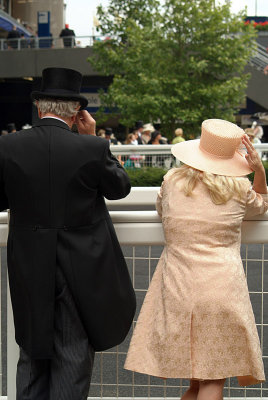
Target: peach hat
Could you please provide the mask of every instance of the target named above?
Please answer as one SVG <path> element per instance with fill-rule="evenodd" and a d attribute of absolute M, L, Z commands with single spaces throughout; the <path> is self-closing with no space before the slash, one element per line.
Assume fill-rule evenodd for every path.
<path fill-rule="evenodd" d="M 209 119 L 202 122 L 201 135 L 200 139 L 186 141 L 175 144 L 171 149 L 172 154 L 179 160 L 188 165 L 196 169 L 220 175 L 231 176 L 242 176 L 250 174 L 252 171 L 249 167 L 244 154 L 240 150 L 242 144 L 241 139 L 245 133 L 244 130 L 231 122 L 219 119 Z"/>

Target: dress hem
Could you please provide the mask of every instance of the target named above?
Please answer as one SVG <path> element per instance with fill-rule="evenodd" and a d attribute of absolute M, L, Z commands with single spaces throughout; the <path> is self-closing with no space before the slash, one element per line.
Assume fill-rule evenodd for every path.
<path fill-rule="evenodd" d="M 202 377 L 203 378 L 184 376 L 163 376 L 166 374 L 156 373 L 148 373 L 125 367 L 123 368 L 134 372 L 148 375 L 156 377 L 163 379 L 176 379 L 197 380 L 201 381 L 210 380 L 216 380 L 232 378 L 237 378 L 239 386 L 241 386 L 241 387 L 254 385 L 265 382 L 265 379 L 259 379 L 255 378 L 250 374 L 246 374 L 246 373 L 242 375 L 236 374 L 231 374 L 227 376 L 221 377 Z M 246 380 L 244 379 L 248 377 L 247 382 L 241 383 L 238 381 L 242 380 L 240 381 Z"/>

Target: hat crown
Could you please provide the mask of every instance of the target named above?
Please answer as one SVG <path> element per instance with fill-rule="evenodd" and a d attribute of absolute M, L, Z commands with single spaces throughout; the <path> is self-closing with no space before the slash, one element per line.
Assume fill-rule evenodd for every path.
<path fill-rule="evenodd" d="M 82 80 L 82 75 L 77 71 L 71 69 L 63 68 L 47 68 L 43 70 L 42 79 L 41 91 L 43 92 L 60 91 L 72 92 L 78 94 L 79 94 L 81 86 Z"/>
<path fill-rule="evenodd" d="M 234 157 L 235 152 L 241 143 L 241 139 L 244 133 L 243 129 L 240 128 L 236 125 L 228 121 L 217 119 L 211 119 L 203 121 L 200 142 L 200 149 L 205 152 L 217 157 L 226 159 Z"/>
<path fill-rule="evenodd" d="M 153 125 L 150 123 L 146 123 L 148 124 L 143 125 L 143 131 L 149 131 L 151 132 L 155 130 Z"/>
<path fill-rule="evenodd" d="M 110 135 L 112 135 L 113 131 L 112 132 L 112 128 L 108 127 L 106 128 L 105 129 L 105 134 L 109 136 Z"/>
<path fill-rule="evenodd" d="M 76 101 L 80 103 L 80 109 L 86 108 L 88 101 L 86 97 L 80 94 L 80 92 L 82 81 L 82 75 L 78 71 L 71 69 L 54 67 L 50 67 L 43 70 L 42 77 L 41 90 L 32 92 L 31 96 L 33 100 L 47 99 L 48 98 L 59 99 L 65 101 Z"/>

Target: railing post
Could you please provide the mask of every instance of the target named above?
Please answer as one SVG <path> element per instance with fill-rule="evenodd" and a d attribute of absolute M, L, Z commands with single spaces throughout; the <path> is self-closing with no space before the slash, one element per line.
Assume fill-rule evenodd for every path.
<path fill-rule="evenodd" d="M 19 356 L 19 350 L 18 346 L 15 341 L 15 333 L 13 315 L 10 296 L 9 284 L 8 283 L 7 300 L 7 392 L 8 400 L 16 400 L 16 373 L 17 363 Z"/>
<path fill-rule="evenodd" d="M 19 348 L 15 340 L 15 333 L 13 313 L 12 309 L 10 293 L 9 282 L 7 278 L 7 287 L 8 285 L 7 292 L 7 396 L 8 400 L 16 400 L 16 374 L 17 364 L 19 356 Z M 10 213 L 8 210 L 8 228 L 9 226 Z"/>
<path fill-rule="evenodd" d="M 16 378 L 17 364 L 19 356 L 19 349 L 17 344 L 15 341 L 15 333 L 13 315 L 10 296 L 9 287 L 8 283 L 7 300 L 7 394 L 8 400 L 16 400 Z"/>

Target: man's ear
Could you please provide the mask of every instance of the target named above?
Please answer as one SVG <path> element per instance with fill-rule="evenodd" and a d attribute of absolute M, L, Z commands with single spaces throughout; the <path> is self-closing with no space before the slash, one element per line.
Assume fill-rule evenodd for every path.
<path fill-rule="evenodd" d="M 77 114 L 73 115 L 71 118 L 72 124 L 74 124 L 76 119 Z"/>
<path fill-rule="evenodd" d="M 76 114 L 74 115 L 70 118 L 71 126 L 69 125 L 71 129 L 72 127 L 75 123 L 76 119 Z"/>

